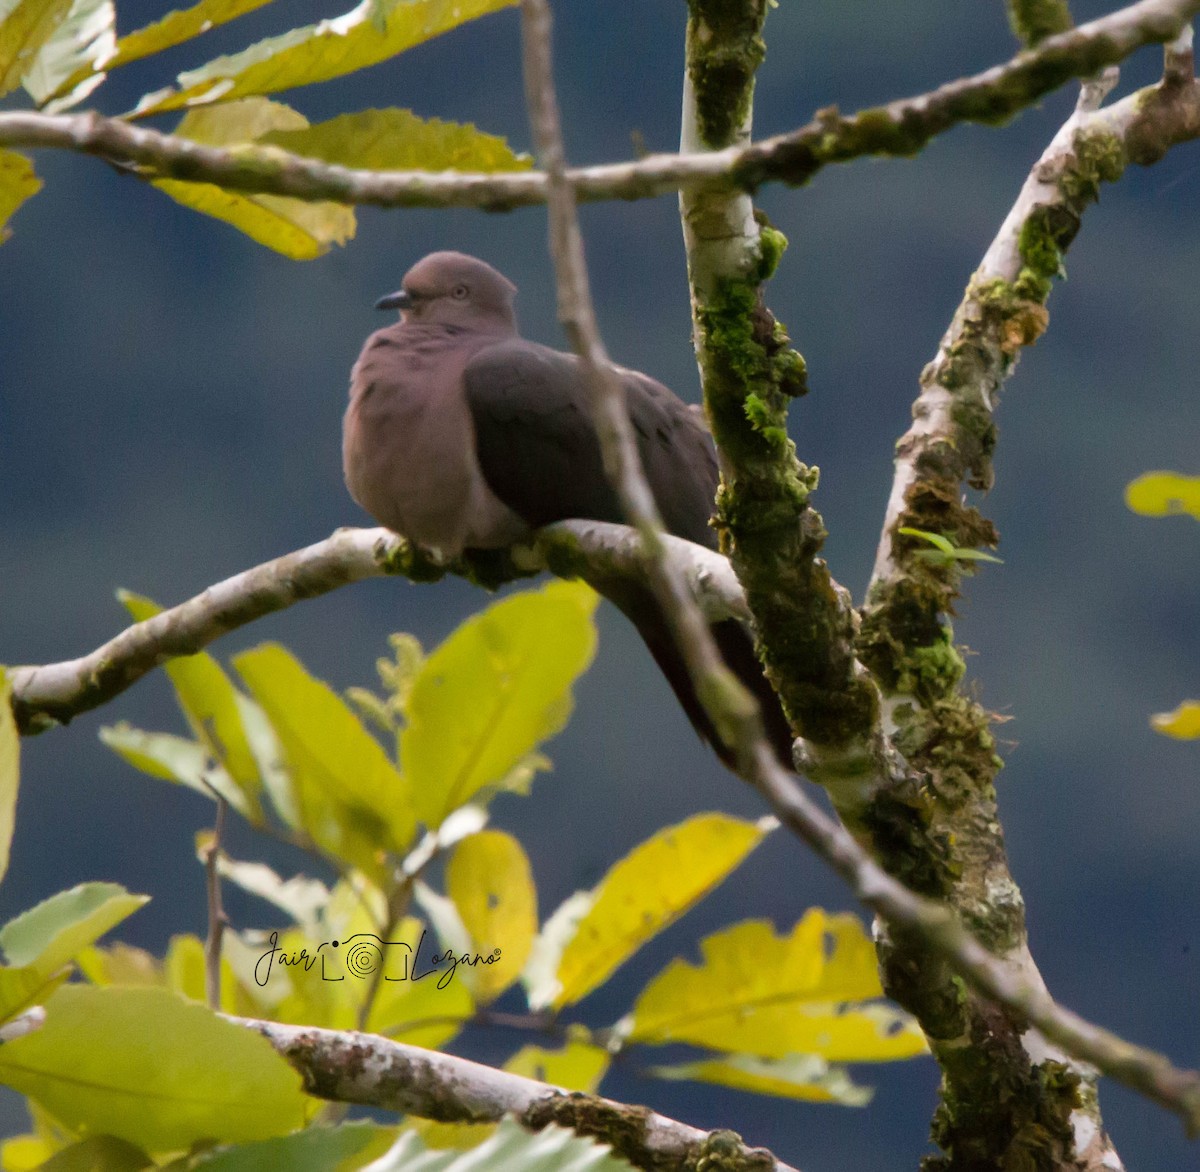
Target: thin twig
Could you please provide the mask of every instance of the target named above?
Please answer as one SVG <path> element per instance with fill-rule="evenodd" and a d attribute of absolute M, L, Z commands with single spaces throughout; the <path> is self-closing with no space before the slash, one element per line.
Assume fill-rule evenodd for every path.
<path fill-rule="evenodd" d="M 534 1130 L 552 1122 L 604 1140 L 637 1166 L 681 1170 L 696 1167 L 710 1134 L 647 1110 L 590 1095 L 570 1094 L 554 1086 L 453 1056 L 363 1033 L 287 1025 L 253 1019 L 229 1019 L 260 1033 L 301 1073 L 308 1093 L 337 1102 L 360 1104 L 446 1122 L 495 1122 L 510 1114 Z M 796 1172 L 764 1151 L 741 1146 L 729 1159 L 771 1159 L 776 1172 Z"/>
<path fill-rule="evenodd" d="M 709 153 L 652 156 L 633 162 L 583 168 L 566 173 L 579 200 L 651 198 L 699 182 L 725 177 L 747 190 L 769 180 L 803 184 L 824 166 L 870 155 L 912 156 L 936 136 L 963 122 L 997 123 L 1006 120 L 1072 78 L 1087 76 L 1120 61 L 1145 44 L 1171 40 L 1200 8 L 1200 0 L 1144 0 L 1043 42 L 984 72 L 948 83 L 937 90 L 843 117 L 834 110 L 821 111 L 799 129 L 750 146 Z M 548 201 L 550 176 L 538 172 L 481 173 L 383 172 L 351 169 L 279 150 L 244 144 L 231 149 L 212 147 L 93 113 L 58 115 L 14 111 L 0 113 L 0 146 L 64 149 L 146 169 L 152 176 L 214 183 L 232 190 L 390 207 L 473 207 L 494 212 Z"/>
<path fill-rule="evenodd" d="M 221 889 L 221 879 L 218 867 L 228 803 L 221 795 L 213 792 L 216 808 L 214 827 L 210 840 L 204 847 L 202 854 L 205 871 L 208 918 L 208 929 L 204 948 L 206 1001 L 210 1009 L 219 1012 L 221 996 L 221 967 L 223 935 L 230 923 L 223 907 Z"/>

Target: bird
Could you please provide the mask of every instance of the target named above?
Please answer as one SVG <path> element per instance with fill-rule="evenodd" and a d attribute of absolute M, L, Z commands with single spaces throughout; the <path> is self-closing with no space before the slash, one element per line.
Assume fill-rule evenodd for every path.
<path fill-rule="evenodd" d="M 521 337 L 515 312 L 516 286 L 490 264 L 461 252 L 441 251 L 426 255 L 405 274 L 400 289 L 378 300 L 375 308 L 399 310 L 399 321 L 370 335 L 352 369 L 343 427 L 343 472 L 351 497 L 379 523 L 414 543 L 452 558 L 467 550 L 501 549 L 526 540 L 540 527 L 567 519 L 625 522 L 622 506 L 605 472 L 582 364 L 576 356 Z M 711 520 L 719 476 L 716 449 L 701 413 L 648 375 L 616 366 L 645 473 L 667 532 L 714 550 L 719 545 Z M 696 731 L 728 766 L 735 765 L 733 748 L 723 742 L 698 697 L 664 614 L 648 585 L 615 575 L 591 582 L 633 622 Z M 749 632 L 734 618 L 710 624 L 724 661 L 760 701 L 767 735 L 781 763 L 791 768 L 793 735 L 779 700 L 763 672 Z"/>

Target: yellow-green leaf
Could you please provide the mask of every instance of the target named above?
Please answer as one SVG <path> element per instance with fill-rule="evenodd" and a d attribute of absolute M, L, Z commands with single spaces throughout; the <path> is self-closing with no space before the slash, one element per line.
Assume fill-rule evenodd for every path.
<path fill-rule="evenodd" d="M 551 1003 L 556 1009 L 575 1002 L 600 985 L 644 943 L 673 922 L 726 877 L 746 858 L 773 825 L 770 821 L 750 822 L 717 813 L 706 813 L 659 831 L 612 867 L 593 892 L 594 900 L 562 954 L 557 974 L 559 988 Z"/>
<path fill-rule="evenodd" d="M 201 0 L 190 8 L 170 12 L 160 20 L 129 33 L 118 41 L 115 56 L 107 65 L 111 69 L 182 43 L 267 4 L 271 0 Z"/>
<path fill-rule="evenodd" d="M 502 831 L 485 830 L 458 843 L 447 865 L 446 888 L 470 936 L 475 954 L 486 958 L 499 952 L 496 962 L 458 967 L 478 1002 L 484 1005 L 494 1000 L 520 976 L 537 930 L 537 897 L 529 861 L 519 841 Z"/>
<path fill-rule="evenodd" d="M 650 1073 L 663 1079 L 700 1081 L 755 1093 L 811 1102 L 835 1103 L 848 1106 L 865 1106 L 873 1096 L 873 1089 L 855 1084 L 844 1068 L 829 1065 L 815 1055 L 801 1055 L 775 1061 L 767 1061 L 744 1055 L 735 1055 L 730 1058 L 651 1068 Z"/>
<path fill-rule="evenodd" d="M 368 1030 L 410 1044 L 440 1049 L 453 1039 L 474 1014 L 476 1006 L 460 969 L 442 985 L 441 980 L 445 967 L 430 972 L 428 961 L 432 947 L 427 940 L 420 952 L 414 951 L 414 960 L 410 960 L 410 979 L 387 981 L 381 985 L 367 1021 Z"/>
<path fill-rule="evenodd" d="M 1155 471 L 1143 474 L 1128 485 L 1125 491 L 1125 503 L 1134 512 L 1147 516 L 1188 515 L 1200 521 L 1200 476 L 1189 476 L 1169 471 Z"/>
<path fill-rule="evenodd" d="M 42 181 L 35 173 L 32 163 L 23 154 L 0 149 L 0 244 L 12 234 L 7 225 L 8 220 L 23 203 L 41 189 Z"/>
<path fill-rule="evenodd" d="M 20 85 L 22 76 L 32 65 L 41 48 L 67 16 L 73 0 L 0 0 L 0 97 Z"/>
<path fill-rule="evenodd" d="M 214 657 L 204 651 L 197 654 L 170 659 L 163 665 L 174 687 L 179 705 L 195 737 L 246 792 L 253 806 L 257 807 L 261 785 L 259 771 L 248 742 L 239 711 L 236 689 L 226 673 Z M 152 600 L 128 591 L 119 591 L 119 598 L 136 623 L 145 621 L 161 613 L 162 608 Z"/>
<path fill-rule="evenodd" d="M 269 194 L 248 195 L 224 189 L 212 184 L 163 179 L 153 181 L 153 185 L 180 203 L 231 224 L 256 241 L 294 259 L 313 259 L 327 252 L 333 244 L 343 244 L 355 234 L 356 223 L 353 209 L 333 201 L 307 201 Z M 252 143 L 268 131 L 307 128 L 307 119 L 284 104 L 257 97 L 216 107 L 188 112 L 177 126 L 175 135 L 206 145 L 225 147 Z"/>
<path fill-rule="evenodd" d="M 430 170 L 509 171 L 531 167 L 530 157 L 515 155 L 503 138 L 479 131 L 473 125 L 446 122 L 436 118 L 425 120 L 405 109 L 389 108 L 347 113 L 301 130 L 282 130 L 263 135 L 262 141 L 302 155 L 353 168 L 377 170 Z"/>
<path fill-rule="evenodd" d="M 189 1172 L 258 1172 L 269 1169 L 285 1169 L 289 1172 L 352 1172 L 381 1157 L 396 1140 L 396 1129 L 365 1121 L 355 1121 L 334 1127 L 314 1126 L 288 1136 L 214 1150 L 188 1162 Z"/>
<path fill-rule="evenodd" d="M 19 785 L 20 757 L 19 736 L 11 706 L 11 685 L 4 670 L 0 667 L 0 879 L 6 873 L 9 862 L 14 827 Z"/>
<path fill-rule="evenodd" d="M 593 1093 L 597 1090 L 611 1062 L 611 1055 L 602 1047 L 583 1040 L 570 1040 L 561 1049 L 549 1050 L 543 1047 L 531 1045 L 523 1047 L 504 1064 L 505 1070 L 570 1091 Z"/>
<path fill-rule="evenodd" d="M 1189 700 L 1181 703 L 1174 711 L 1151 716 L 1151 723 L 1155 730 L 1173 738 L 1183 740 L 1200 738 L 1200 702 Z"/>
<path fill-rule="evenodd" d="M 178 75 L 179 90 L 149 95 L 137 106 L 139 114 L 175 109 L 183 106 L 271 93 L 332 79 L 385 60 L 468 21 L 515 4 L 517 0 L 363 0 L 357 7 L 341 16 L 263 40 L 236 54 L 220 57 L 199 68 Z"/>
<path fill-rule="evenodd" d="M 51 114 L 71 108 L 98 87 L 107 75 L 100 70 L 116 51 L 115 25 L 116 15 L 113 0 L 73 0 L 66 19 L 43 45 L 22 79 L 25 88 L 39 106 Z"/>
<path fill-rule="evenodd" d="M 58 1151 L 38 1167 L 38 1172 L 138 1172 L 142 1169 L 155 1167 L 154 1161 L 139 1147 L 109 1135 L 95 1135 L 80 1140 Z"/>
<path fill-rule="evenodd" d="M 701 944 L 703 963 L 697 966 L 676 958 L 638 997 L 627 1031 L 632 1042 L 684 1042 L 719 1050 L 775 1058 L 814 1053 L 833 1061 L 885 1061 L 922 1053 L 926 1047 L 919 1029 L 905 1014 L 879 1004 L 846 1006 L 882 996 L 873 947 L 857 917 L 831 914 L 811 908 L 788 936 L 776 936 L 768 921 L 746 921 L 708 937 Z"/>
<path fill-rule="evenodd" d="M 515 594 L 466 621 L 426 659 L 409 695 L 408 724 L 400 736 L 401 761 L 412 787 L 421 820 L 436 828 L 449 813 L 470 800 L 486 787 L 497 785 L 541 743 L 565 726 L 571 707 L 571 685 L 591 661 L 597 640 L 593 620 L 597 596 L 583 584 L 559 581 L 538 590 Z"/>
<path fill-rule="evenodd" d="M 409 786 L 392 765 L 377 741 L 371 736 L 340 697 L 327 684 L 311 676 L 287 650 L 277 644 L 266 644 L 237 656 L 233 664 L 268 717 L 282 745 L 307 832 L 325 849 L 372 872 L 378 871 L 377 851 L 404 852 L 415 835 L 415 823 Z"/>
<path fill-rule="evenodd" d="M 82 976 L 91 983 L 97 985 L 165 985 L 165 980 L 162 963 L 147 951 L 117 942 L 103 948 L 95 945 L 88 945 L 76 955 L 75 964 Z"/>
<path fill-rule="evenodd" d="M 287 1133 L 305 1123 L 306 1105 L 298 1074 L 259 1036 L 163 989 L 66 985 L 47 1001 L 43 1028 L 0 1047 L 0 1081 L 33 1098 L 64 1123 L 78 1130 L 110 1134 L 153 1151 L 175 1151 L 201 1141 L 245 1142 Z"/>
<path fill-rule="evenodd" d="M 18 966 L 32 966 L 48 974 L 65 964 L 80 950 L 94 941 L 148 902 L 149 896 L 131 894 L 118 884 L 93 881 L 56 894 L 11 920 L 0 929 L 0 945 L 9 963 Z"/>
<path fill-rule="evenodd" d="M 102 726 L 98 734 L 100 740 L 132 766 L 152 776 L 177 782 L 212 800 L 217 796 L 224 798 L 234 810 L 255 824 L 261 824 L 263 820 L 262 810 L 243 787 L 235 783 L 223 766 L 213 764 L 209 748 L 198 742 L 169 734 L 148 732 L 132 727 L 125 721 L 113 726 Z"/>

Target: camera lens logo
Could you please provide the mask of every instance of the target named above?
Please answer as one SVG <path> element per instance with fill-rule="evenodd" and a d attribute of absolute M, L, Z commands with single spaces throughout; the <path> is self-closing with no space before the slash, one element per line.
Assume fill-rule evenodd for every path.
<path fill-rule="evenodd" d="M 350 944 L 342 956 L 342 962 L 347 972 L 355 977 L 364 978 L 371 976 L 380 970 L 383 964 L 383 952 L 378 946 L 366 940 L 359 940 Z"/>

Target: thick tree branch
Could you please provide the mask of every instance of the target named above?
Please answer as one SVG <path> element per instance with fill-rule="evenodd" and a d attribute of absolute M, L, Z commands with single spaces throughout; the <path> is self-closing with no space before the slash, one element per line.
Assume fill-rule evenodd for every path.
<path fill-rule="evenodd" d="M 654 155 L 640 161 L 572 169 L 566 175 L 579 200 L 649 198 L 721 177 L 746 190 L 773 179 L 802 185 L 824 166 L 870 155 L 912 156 L 936 136 L 963 122 L 1003 122 L 1073 77 L 1086 76 L 1122 59 L 1145 44 L 1171 40 L 1200 8 L 1200 0 L 1143 0 L 1115 13 L 1045 40 L 1001 65 L 927 93 L 843 117 L 834 110 L 820 111 L 805 127 L 761 142 L 713 152 Z M 11 110 L 0 114 L 0 147 L 53 148 L 95 155 L 113 163 L 141 168 L 152 176 L 215 183 L 233 190 L 391 207 L 472 207 L 493 211 L 546 202 L 550 186 L 545 172 L 479 173 L 384 172 L 350 169 L 276 149 L 246 145 L 233 148 L 211 147 L 97 114 L 53 115 Z"/>
<path fill-rule="evenodd" d="M 299 1071 L 309 1094 L 333 1101 L 374 1107 L 446 1122 L 491 1123 L 510 1115 L 534 1131 L 553 1123 L 609 1144 L 635 1167 L 660 1171 L 695 1169 L 716 1140 L 740 1168 L 796 1172 L 762 1149 L 750 1149 L 728 1132 L 705 1132 L 647 1110 L 595 1096 L 569 1093 L 544 1083 L 457 1057 L 363 1033 L 287 1025 L 253 1019 L 231 1019 L 261 1034 Z"/>
<path fill-rule="evenodd" d="M 999 766 L 986 712 L 959 690 L 964 668 L 949 622 L 966 562 L 931 558 L 929 545 L 902 529 L 938 533 L 960 548 L 994 544 L 997 536 L 986 518 L 963 502 L 963 487 L 990 488 L 995 411 L 1001 387 L 1015 367 L 1021 348 L 1034 342 L 1047 325 L 1045 302 L 1087 205 L 1098 196 L 1100 184 L 1118 179 L 1127 161 L 1154 161 L 1173 143 L 1200 135 L 1200 89 L 1191 77 L 1190 35 L 1167 48 L 1165 81 L 1102 110 L 1101 103 L 1116 81 L 1115 69 L 1085 84 L 1078 107 L 1036 164 L 975 275 L 933 362 L 923 372 L 912 426 L 898 445 L 895 476 L 860 638 L 862 654 L 883 686 L 890 730 L 924 780 L 919 804 L 881 789 L 849 820 L 881 850 L 897 841 L 897 824 L 910 827 L 902 862 L 910 875 L 917 859 L 938 860 L 951 842 L 953 868 L 929 868 L 917 884 L 928 894 L 944 898 L 1019 980 L 1032 989 L 1042 982 L 1027 944 L 1022 899 L 1008 869 L 992 785 Z M 898 932 L 883 940 L 885 989 L 920 1018 L 946 1075 L 946 1095 L 961 1107 L 943 1112 L 934 1125 L 938 1140 L 955 1155 L 974 1149 L 981 1136 L 997 1134 L 1006 1116 L 1014 1148 L 1032 1141 L 1027 1119 L 990 1094 L 996 1077 L 965 1056 L 972 1041 L 986 1030 L 1016 1085 L 1023 1083 L 1071 1125 L 1058 1130 L 1062 1156 L 1089 1168 L 1109 1168 L 1117 1158 L 1100 1125 L 1094 1072 L 1070 1059 L 1092 1059 L 1079 1045 L 1029 1014 L 1003 1015 L 978 998 L 948 1002 L 940 981 L 931 980 L 923 943 Z M 1122 1057 L 1115 1051 L 1096 1066 L 1116 1076 Z M 1049 1078 L 1054 1069 L 1069 1072 L 1070 1083 Z M 1043 1036 L 1026 1031 L 1031 1019 Z"/>
<path fill-rule="evenodd" d="M 431 581 L 450 571 L 491 586 L 547 568 L 562 577 L 641 576 L 644 572 L 635 533 L 626 527 L 598 522 L 568 521 L 540 530 L 533 545 L 504 554 L 441 565 L 386 529 L 341 529 L 325 540 L 247 570 L 209 587 L 194 598 L 128 628 L 89 654 L 66 662 L 11 668 L 12 704 L 21 732 L 37 733 L 107 702 L 169 658 L 197 653 L 221 636 L 273 612 L 358 580 L 394 574 L 416 581 Z M 716 552 L 670 536 L 665 541 L 683 577 L 710 618 L 747 617 L 744 597 L 728 562 Z"/>

